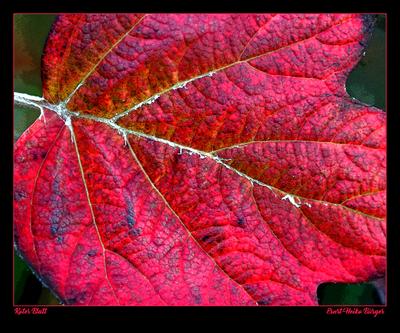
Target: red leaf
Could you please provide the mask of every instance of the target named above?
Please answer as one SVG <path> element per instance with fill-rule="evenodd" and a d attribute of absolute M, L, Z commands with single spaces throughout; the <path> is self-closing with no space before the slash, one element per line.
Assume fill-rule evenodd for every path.
<path fill-rule="evenodd" d="M 18 249 L 45 283 L 67 304 L 116 305 L 317 305 L 316 290 L 321 282 L 359 282 L 383 275 L 385 268 L 385 170 L 385 112 L 350 99 L 344 88 L 347 75 L 359 60 L 372 25 L 371 16 L 354 14 L 268 15 L 126 15 L 101 14 L 97 15 L 62 15 L 55 24 L 46 45 L 43 62 L 45 114 L 24 133 L 15 145 L 15 239 Z"/>

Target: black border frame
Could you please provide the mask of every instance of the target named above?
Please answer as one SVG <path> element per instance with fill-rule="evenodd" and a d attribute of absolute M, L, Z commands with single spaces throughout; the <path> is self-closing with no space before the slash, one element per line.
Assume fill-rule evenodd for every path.
<path fill-rule="evenodd" d="M 400 297 L 396 281 L 399 280 L 399 252 L 400 229 L 398 225 L 400 202 L 400 182 L 399 169 L 400 155 L 396 144 L 397 136 L 400 132 L 399 107 L 395 92 L 398 88 L 395 81 L 400 72 L 398 63 L 399 57 L 397 48 L 399 27 L 399 15 L 394 2 L 365 0 L 361 2 L 350 0 L 340 3 L 336 1 L 299 1 L 281 0 L 277 1 L 247 0 L 243 2 L 222 0 L 209 4 L 203 1 L 196 2 L 173 0 L 156 2 L 144 1 L 140 2 L 113 0 L 109 3 L 83 0 L 36 1 L 22 0 L 2 0 L 0 13 L 2 25 L 0 32 L 2 47 L 2 66 L 0 67 L 3 86 L 0 96 L 3 115 L 8 121 L 1 121 L 2 128 L 0 132 L 3 149 L 0 167 L 2 183 L 0 192 L 2 209 L 0 228 L 1 262 L 3 266 L 0 276 L 1 303 L 0 319 L 13 319 L 18 321 L 55 319 L 59 320 L 94 319 L 101 321 L 111 319 L 155 322 L 175 319 L 180 321 L 195 320 L 226 320 L 234 322 L 241 320 L 253 320 L 322 319 L 333 321 L 352 320 L 381 322 L 382 320 L 395 319 Z M 384 314 L 376 317 L 364 315 L 326 315 L 327 307 L 363 308 L 367 306 L 326 306 L 304 307 L 101 307 L 47 306 L 47 315 L 15 315 L 13 303 L 13 249 L 12 230 L 13 128 L 13 80 L 13 35 L 13 14 L 18 13 L 100 12 L 272 12 L 350 12 L 381 13 L 387 15 L 387 86 L 386 93 L 388 157 L 387 177 L 388 181 L 387 242 L 388 255 L 387 290 L 387 305 L 382 307 L 368 306 L 375 309 L 384 308 Z"/>

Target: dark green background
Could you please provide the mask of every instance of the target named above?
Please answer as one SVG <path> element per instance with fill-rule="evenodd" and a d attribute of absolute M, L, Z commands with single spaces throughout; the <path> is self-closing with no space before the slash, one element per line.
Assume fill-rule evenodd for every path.
<path fill-rule="evenodd" d="M 40 66 L 42 51 L 52 23 L 55 19 L 55 15 L 14 15 L 14 58 L 15 68 L 14 91 L 42 97 L 42 92 L 40 72 Z M 350 75 L 347 82 L 347 91 L 352 97 L 385 110 L 385 15 L 379 15 L 376 26 L 364 58 L 360 62 L 357 67 Z M 43 287 L 24 262 L 15 254 L 14 261 L 14 300 L 15 304 L 60 304 L 48 289 Z M 381 304 L 381 298 L 373 284 L 365 283 L 352 285 L 346 284 L 323 284 L 318 289 L 318 296 L 321 304 Z M 39 115 L 39 110 L 27 109 L 16 107 L 14 114 L 14 135 L 15 141 L 22 133 Z"/>

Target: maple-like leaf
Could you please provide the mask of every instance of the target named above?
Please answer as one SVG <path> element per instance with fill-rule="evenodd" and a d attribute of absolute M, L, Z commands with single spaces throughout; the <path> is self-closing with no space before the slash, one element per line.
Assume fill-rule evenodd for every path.
<path fill-rule="evenodd" d="M 101 305 L 317 305 L 316 288 L 323 282 L 359 282 L 383 275 L 385 270 L 385 211 L 386 196 L 385 112 L 350 98 L 345 91 L 345 79 L 363 53 L 373 20 L 370 15 L 344 14 L 231 15 L 167 14 L 136 15 L 122 14 L 60 15 L 53 27 L 45 48 L 42 67 L 44 97 L 34 99 L 16 93 L 16 98 L 44 108 L 43 114 L 21 137 L 15 145 L 14 192 L 14 230 L 16 247 L 40 278 L 66 304 Z"/>

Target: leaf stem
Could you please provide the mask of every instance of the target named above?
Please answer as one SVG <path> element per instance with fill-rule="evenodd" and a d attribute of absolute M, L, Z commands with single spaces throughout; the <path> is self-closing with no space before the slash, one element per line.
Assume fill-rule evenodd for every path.
<path fill-rule="evenodd" d="M 49 104 L 43 97 L 39 97 L 30 95 L 29 94 L 21 93 L 14 92 L 14 104 L 19 106 L 28 107 L 32 107 L 41 109 Z"/>
<path fill-rule="evenodd" d="M 35 108 L 39 108 L 42 116 L 44 115 L 43 109 L 45 108 L 53 111 L 59 115 L 62 119 L 67 120 L 71 113 L 64 107 L 63 103 L 57 104 L 52 104 L 48 102 L 45 98 L 31 95 L 23 93 L 14 92 L 14 105 L 18 105 L 24 107 Z"/>

